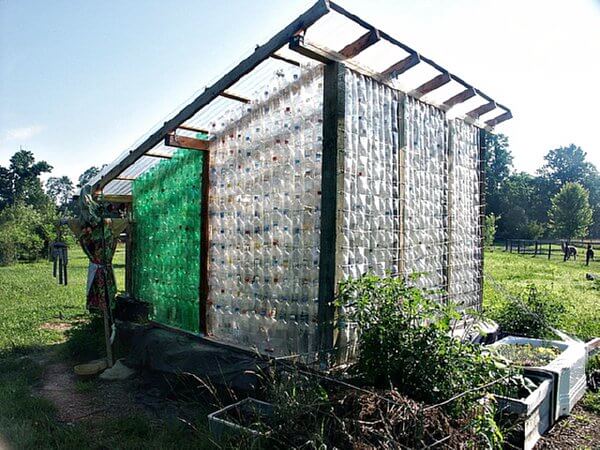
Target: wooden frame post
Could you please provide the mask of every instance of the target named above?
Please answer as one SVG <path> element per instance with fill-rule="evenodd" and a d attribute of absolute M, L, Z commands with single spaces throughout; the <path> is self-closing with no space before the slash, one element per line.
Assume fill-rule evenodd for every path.
<path fill-rule="evenodd" d="M 343 162 L 345 123 L 345 65 L 338 62 L 332 62 L 324 66 L 323 99 L 323 146 L 321 190 L 322 194 L 321 205 L 321 227 L 318 302 L 318 349 L 321 362 L 327 363 L 327 354 L 334 346 L 334 329 L 335 307 L 333 303 L 337 287 L 336 273 L 338 248 L 337 235 L 343 209 L 343 200 L 337 197 L 343 194 Z"/>
<path fill-rule="evenodd" d="M 486 193 L 485 192 L 486 185 L 485 176 L 486 158 L 487 152 L 486 131 L 479 128 L 479 200 L 479 239 L 481 255 L 480 253 L 479 284 L 479 307 L 481 308 L 483 304 L 484 282 L 484 251 L 485 243 L 484 239 L 485 235 Z"/>
<path fill-rule="evenodd" d="M 207 318 L 208 320 L 207 312 L 209 288 L 208 279 L 208 263 L 209 241 L 209 191 L 210 153 L 207 151 L 202 154 L 201 192 L 200 217 L 200 271 L 199 294 L 199 331 L 206 336 L 208 333 Z"/>
<path fill-rule="evenodd" d="M 446 120 L 447 127 L 448 125 L 446 152 L 447 165 L 446 170 L 446 185 L 447 189 L 446 214 L 447 219 L 445 236 L 447 240 L 446 247 L 445 273 L 446 279 L 446 288 L 447 300 L 451 302 L 452 278 L 452 247 L 454 243 L 453 231 L 454 223 L 453 219 L 454 205 L 454 188 L 453 184 L 454 170 L 454 145 L 456 132 L 455 127 L 455 123 Z"/>
<path fill-rule="evenodd" d="M 407 98 L 405 94 L 399 92 L 398 109 L 398 169 L 398 213 L 399 218 L 398 235 L 398 250 L 397 254 L 398 262 L 398 276 L 405 279 L 405 261 L 406 255 L 405 242 L 406 206 L 405 208 L 406 198 L 406 157 L 407 147 L 406 112 L 406 106 Z"/>

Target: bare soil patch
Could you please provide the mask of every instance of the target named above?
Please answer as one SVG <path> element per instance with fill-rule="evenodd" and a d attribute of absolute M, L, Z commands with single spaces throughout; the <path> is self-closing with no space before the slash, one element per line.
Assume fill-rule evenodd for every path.
<path fill-rule="evenodd" d="M 546 435 L 542 437 L 535 448 L 535 450 L 570 450 L 585 449 L 600 450 L 600 416 L 587 411 L 580 406 L 582 405 L 577 405 L 573 410 L 572 415 L 559 421 Z"/>

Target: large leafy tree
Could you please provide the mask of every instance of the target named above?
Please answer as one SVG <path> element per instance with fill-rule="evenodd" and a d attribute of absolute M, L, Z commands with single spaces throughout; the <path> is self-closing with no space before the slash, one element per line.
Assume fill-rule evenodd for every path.
<path fill-rule="evenodd" d="M 65 207 L 68 203 L 71 197 L 73 190 L 73 183 L 70 178 L 66 176 L 60 177 L 51 177 L 47 180 L 46 185 L 46 192 L 49 196 L 58 206 Z"/>
<path fill-rule="evenodd" d="M 502 214 L 502 197 L 501 193 L 504 185 L 509 177 L 511 173 L 513 158 L 509 147 L 508 138 L 502 134 L 485 133 L 486 148 L 485 163 L 486 191 L 486 212 L 495 214 L 497 216 Z"/>
<path fill-rule="evenodd" d="M 9 168 L 0 167 L 0 209 L 21 202 L 27 205 L 41 207 L 47 203 L 48 199 L 42 188 L 42 184 L 40 179 L 40 175 L 51 171 L 53 167 L 44 161 L 40 161 L 36 162 L 32 152 L 25 150 L 20 150 L 11 157 Z"/>
<path fill-rule="evenodd" d="M 587 190 L 579 183 L 575 183 L 567 182 L 551 200 L 552 205 L 549 213 L 550 225 L 556 238 L 580 238 L 587 235 L 589 227 L 592 223 L 592 210 L 589 204 L 589 195 Z"/>
<path fill-rule="evenodd" d="M 544 158 L 546 162 L 542 168 L 538 170 L 538 174 L 548 181 L 550 186 L 556 193 L 567 182 L 579 183 L 583 186 L 587 185 L 590 179 L 598 176 L 598 172 L 594 165 L 586 160 L 587 153 L 577 146 L 573 144 L 566 147 L 561 147 L 549 151 Z"/>
<path fill-rule="evenodd" d="M 92 166 L 84 171 L 79 177 L 77 187 L 81 188 L 97 175 L 101 171 L 104 166 L 100 168 L 96 166 Z"/>

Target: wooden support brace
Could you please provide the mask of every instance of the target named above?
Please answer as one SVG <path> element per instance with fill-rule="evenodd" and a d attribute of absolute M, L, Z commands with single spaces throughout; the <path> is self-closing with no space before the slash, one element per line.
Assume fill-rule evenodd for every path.
<path fill-rule="evenodd" d="M 452 80 L 451 75 L 447 72 L 441 74 L 426 82 L 411 92 L 414 97 L 419 98 L 431 92 L 448 83 Z"/>
<path fill-rule="evenodd" d="M 205 151 L 209 151 L 209 141 L 174 134 L 170 134 L 165 137 L 165 145 L 168 146 L 189 149 Z"/>
<path fill-rule="evenodd" d="M 345 65 L 336 61 L 326 65 L 324 70 L 323 93 L 323 145 L 321 195 L 321 225 L 318 303 L 319 334 L 318 347 L 322 359 L 326 357 L 324 353 L 333 348 L 334 340 L 334 329 L 335 307 L 333 303 L 337 287 L 336 273 L 337 269 L 337 252 L 338 244 L 337 239 L 339 215 L 343 204 L 338 197 L 343 190 L 343 174 L 338 169 L 343 166 L 345 123 Z"/>
<path fill-rule="evenodd" d="M 487 126 L 494 127 L 500 123 L 510 119 L 513 117 L 511 112 L 509 111 L 508 111 L 492 119 L 485 122 Z"/>
<path fill-rule="evenodd" d="M 347 58 L 351 58 L 356 56 L 369 47 L 380 41 L 381 39 L 378 29 L 372 29 L 362 36 L 353 42 L 349 44 L 339 51 L 340 54 Z"/>
<path fill-rule="evenodd" d="M 209 287 L 208 278 L 209 238 L 209 191 L 210 155 L 209 151 L 202 154 L 201 192 L 200 215 L 200 265 L 199 302 L 199 317 L 200 319 L 199 330 L 206 336 L 209 330 L 207 325 L 208 317 L 207 313 L 208 309 Z"/>
<path fill-rule="evenodd" d="M 112 195 L 108 194 L 110 195 L 102 195 L 102 199 L 107 202 L 116 203 L 131 203 L 132 201 L 132 196 L 130 195 Z"/>
<path fill-rule="evenodd" d="M 475 88 L 468 88 L 450 98 L 443 103 L 443 106 L 447 109 L 451 108 L 458 104 L 462 103 L 476 95 Z"/>
<path fill-rule="evenodd" d="M 481 116 L 495 109 L 497 106 L 496 102 L 492 101 L 491 101 L 480 106 L 467 113 L 466 115 L 476 120 L 477 119 Z"/>
<path fill-rule="evenodd" d="M 394 64 L 382 72 L 381 75 L 384 78 L 389 78 L 396 77 L 402 74 L 410 69 L 416 65 L 421 61 L 420 57 L 418 53 L 413 53 L 404 59 Z"/>
<path fill-rule="evenodd" d="M 279 60 L 287 63 L 291 65 L 293 65 L 297 67 L 300 67 L 300 62 L 294 60 L 277 54 L 275 53 L 269 56 L 273 59 Z"/>
<path fill-rule="evenodd" d="M 251 102 L 251 100 L 241 96 L 225 91 L 224 91 L 219 94 L 220 96 L 228 99 L 237 101 L 242 103 L 246 103 L 247 104 Z"/>
<path fill-rule="evenodd" d="M 171 159 L 172 157 L 168 155 L 159 154 L 150 152 L 143 154 L 142 156 L 165 159 Z"/>
<path fill-rule="evenodd" d="M 183 130 L 188 131 L 205 134 L 210 134 L 208 130 L 201 129 L 187 125 L 183 124 L 184 125 L 180 125 L 176 128 Z"/>
<path fill-rule="evenodd" d="M 307 57 L 322 63 L 326 64 L 330 63 L 334 60 L 322 50 L 309 44 L 305 44 L 303 35 L 299 34 L 293 36 L 289 44 L 289 48 L 294 51 Z"/>

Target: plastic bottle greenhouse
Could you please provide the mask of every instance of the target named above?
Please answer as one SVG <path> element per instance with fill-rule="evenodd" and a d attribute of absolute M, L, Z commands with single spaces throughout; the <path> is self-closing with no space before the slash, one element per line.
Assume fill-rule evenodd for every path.
<path fill-rule="evenodd" d="M 510 110 L 426 57 L 331 2 L 320 1 L 159 127 L 107 167 L 91 184 L 106 201 L 129 201 L 132 214 L 128 293 L 152 304 L 151 320 L 160 325 L 190 333 L 238 348 L 254 349 L 272 356 L 303 355 L 334 351 L 341 341 L 345 349 L 337 355 L 342 362 L 355 353 L 358 331 L 352 323 L 337 327 L 333 300 L 339 282 L 366 273 L 402 277 L 420 287 L 431 289 L 438 301 L 477 308 L 481 305 L 483 259 L 482 242 L 484 134 L 511 117 Z"/>

